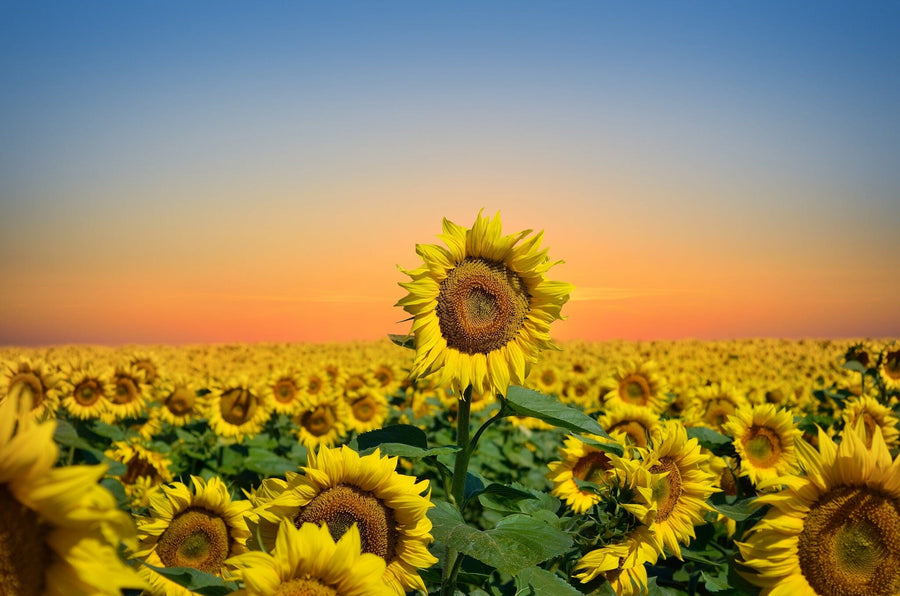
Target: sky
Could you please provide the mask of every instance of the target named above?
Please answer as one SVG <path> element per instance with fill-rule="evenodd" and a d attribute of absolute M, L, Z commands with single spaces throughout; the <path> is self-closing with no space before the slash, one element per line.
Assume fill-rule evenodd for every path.
<path fill-rule="evenodd" d="M 408 331 L 399 269 L 420 265 L 414 245 L 439 243 L 442 217 L 469 228 L 479 211 L 501 214 L 505 232 L 542 229 L 551 259 L 564 259 L 547 276 L 577 286 L 550 334 L 560 340 L 786 337 L 898 337 L 900 329 L 900 2 L 418 2 L 0 2 L 0 345 L 370 340 Z"/>

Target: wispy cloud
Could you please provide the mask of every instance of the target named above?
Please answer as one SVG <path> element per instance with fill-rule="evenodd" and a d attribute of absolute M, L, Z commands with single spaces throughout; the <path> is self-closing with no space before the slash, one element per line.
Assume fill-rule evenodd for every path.
<path fill-rule="evenodd" d="M 666 295 L 683 292 L 687 290 L 673 289 L 627 288 L 615 287 L 577 287 L 571 294 L 571 301 L 604 301 L 621 300 L 638 297 Z"/>

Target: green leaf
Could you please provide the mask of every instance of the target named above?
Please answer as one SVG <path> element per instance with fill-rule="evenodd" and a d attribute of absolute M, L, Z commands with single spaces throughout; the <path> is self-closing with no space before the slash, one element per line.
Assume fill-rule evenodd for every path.
<path fill-rule="evenodd" d="M 858 361 L 854 360 L 846 361 L 842 366 L 842 368 L 864 374 L 866 373 L 866 368 L 863 364 Z"/>
<path fill-rule="evenodd" d="M 411 334 L 400 335 L 398 334 L 388 334 L 389 339 L 395 344 L 401 347 L 411 349 L 415 349 L 414 336 Z"/>
<path fill-rule="evenodd" d="M 483 531 L 466 525 L 458 511 L 448 503 L 440 501 L 427 513 L 433 524 L 432 531 L 434 539 L 501 571 L 512 575 L 524 568 L 533 566 L 552 557 L 565 553 L 572 544 L 572 539 L 565 533 L 552 527 L 544 522 L 522 514 L 515 514 L 502 519 L 494 529 Z"/>
<path fill-rule="evenodd" d="M 741 500 L 731 504 L 719 501 L 719 499 L 709 499 L 708 504 L 718 512 L 735 521 L 743 521 L 752 515 L 756 509 L 752 504 L 753 498 Z"/>
<path fill-rule="evenodd" d="M 557 399 L 529 389 L 514 386 L 509 388 L 505 402 L 505 407 L 517 415 L 537 418 L 555 426 L 579 433 L 600 435 L 609 438 L 608 434 L 602 428 L 597 421 L 579 410 L 563 404 Z"/>
<path fill-rule="evenodd" d="M 142 561 L 141 563 L 152 569 L 161 575 L 174 582 L 181 585 L 194 592 L 206 596 L 224 596 L 232 593 L 237 589 L 237 585 L 232 582 L 226 582 L 218 576 L 189 567 L 157 567 Z"/>
<path fill-rule="evenodd" d="M 730 587 L 727 578 L 727 571 L 724 573 L 718 573 L 714 575 L 702 569 L 701 573 L 701 577 L 704 582 L 707 589 L 711 592 L 718 592 L 726 590 Z"/>
<path fill-rule="evenodd" d="M 378 448 L 382 455 L 404 457 L 410 459 L 420 459 L 425 457 L 452 454 L 460 450 L 454 446 L 438 447 L 429 449 L 425 449 L 401 443 L 382 443 L 376 447 L 369 447 L 365 449 L 360 448 L 359 453 L 362 455 L 366 455 Z"/>
<path fill-rule="evenodd" d="M 732 444 L 733 439 L 712 429 L 701 427 L 691 427 L 686 429 L 688 438 L 696 438 L 700 445 L 715 452 L 715 451 Z"/>
<path fill-rule="evenodd" d="M 68 422 L 64 420 L 57 420 L 53 438 L 56 443 L 62 446 L 73 447 L 84 450 L 91 450 L 92 448 L 90 444 L 79 436 L 75 428 Z"/>
<path fill-rule="evenodd" d="M 371 448 L 377 447 L 385 443 L 397 443 L 419 448 L 423 450 L 428 450 L 427 438 L 426 433 L 414 425 L 399 424 L 395 424 L 361 434 L 357 437 L 358 449 L 361 451 Z"/>
<path fill-rule="evenodd" d="M 297 464 L 292 461 L 279 456 L 267 450 L 253 447 L 249 449 L 249 452 L 246 458 L 242 459 L 243 468 L 251 471 L 265 477 L 283 476 L 286 471 L 298 469 Z"/>
<path fill-rule="evenodd" d="M 126 437 L 125 431 L 119 427 L 110 425 L 96 419 L 91 426 L 91 431 L 96 434 L 112 441 L 123 441 Z"/>
<path fill-rule="evenodd" d="M 575 589 L 559 576 L 537 567 L 528 567 L 518 572 L 515 576 L 517 594 L 524 596 L 529 595 L 538 596 L 551 594 L 555 596 L 582 596 L 582 593 Z"/>

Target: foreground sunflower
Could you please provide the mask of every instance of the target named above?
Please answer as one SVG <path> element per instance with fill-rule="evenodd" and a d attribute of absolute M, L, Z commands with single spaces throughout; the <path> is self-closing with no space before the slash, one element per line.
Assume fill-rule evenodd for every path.
<path fill-rule="evenodd" d="M 98 484 L 106 466 L 73 466 L 53 468 L 59 453 L 53 439 L 55 423 L 31 424 L 29 403 L 20 405 L 17 399 L 0 402 L 0 594 L 26 596 L 121 595 L 121 588 L 142 588 L 144 583 L 119 557 L 117 551 L 119 541 L 133 541 L 135 529 L 129 515 L 118 510 L 113 496 Z"/>
<path fill-rule="evenodd" d="M 428 480 L 417 482 L 415 477 L 396 473 L 397 458 L 382 457 L 378 449 L 371 454 L 363 457 L 346 446 L 332 449 L 322 447 L 317 454 L 310 450 L 304 475 L 287 472 L 285 480 L 267 479 L 254 496 L 255 508 L 250 516 L 252 533 L 261 537 L 264 547 L 271 548 L 275 529 L 286 519 L 299 527 L 306 522 L 327 525 L 334 538 L 339 538 L 354 524 L 359 527 L 363 552 L 379 555 L 386 563 L 384 579 L 399 596 L 413 589 L 428 592 L 416 569 L 429 567 L 437 561 L 426 548 L 432 542 L 431 529 L 432 525 L 426 514 L 431 505 Z"/>
<path fill-rule="evenodd" d="M 753 571 L 745 576 L 755 584 L 762 587 L 761 596 L 788 594 L 799 596 L 895 596 L 900 593 L 900 455 L 892 461 L 879 429 L 875 428 L 871 449 L 866 449 L 864 425 L 860 424 L 845 431 L 838 447 L 824 431 L 819 430 L 819 452 L 802 440 L 797 442 L 800 459 L 807 475 L 803 477 L 792 476 L 776 479 L 771 483 L 789 485 L 786 490 L 757 498 L 755 504 L 772 506 L 767 514 L 751 530 L 744 542 L 737 542 L 745 565 Z"/>
<path fill-rule="evenodd" d="M 401 269 L 412 281 L 399 284 L 410 293 L 398 302 L 414 319 L 411 332 L 414 336 L 416 355 L 410 374 L 414 379 L 439 373 L 439 384 L 451 387 L 459 396 L 470 384 L 475 392 L 488 392 L 505 395 L 510 384 L 523 385 L 540 349 L 553 348 L 549 335 L 549 324 L 560 318 L 560 310 L 574 288 L 571 284 L 546 280 L 544 275 L 556 263 L 549 261 L 546 249 L 540 249 L 543 232 L 530 237 L 531 229 L 512 235 L 502 235 L 500 216 L 485 219 L 479 214 L 470 230 L 444 219 L 442 239 L 448 245 L 417 245 L 416 252 L 424 261 L 422 267 L 409 271 Z"/>
<path fill-rule="evenodd" d="M 150 491 L 161 484 L 171 481 L 173 477 L 170 470 L 171 462 L 161 454 L 145 448 L 138 444 L 125 441 L 118 441 L 112 443 L 109 449 L 105 451 L 105 455 L 111 459 L 126 465 L 126 470 L 119 479 L 122 483 L 127 496 L 133 505 L 138 506 L 147 505 Z"/>
<path fill-rule="evenodd" d="M 225 560 L 244 552 L 249 533 L 243 514 L 250 506 L 249 501 L 232 501 L 226 486 L 218 477 L 211 477 L 208 482 L 197 476 L 192 476 L 193 491 L 183 483 L 175 482 L 149 494 L 150 516 L 137 518 L 138 537 L 140 545 L 134 556 L 155 567 L 190 567 L 220 576 L 226 573 Z M 153 594 L 165 595 L 170 594 L 190 595 L 190 591 L 145 566 L 141 566 L 138 571 L 151 587 Z"/>
<path fill-rule="evenodd" d="M 361 552 L 361 538 L 357 525 L 350 526 L 336 542 L 328 527 L 307 523 L 298 528 L 286 520 L 279 528 L 273 554 L 256 551 L 248 552 L 228 560 L 228 564 L 236 568 L 235 574 L 243 580 L 245 588 L 236 593 L 243 596 L 267 596 L 271 595 L 300 596 L 392 596 L 396 593 L 383 579 L 385 564 L 383 559 L 375 555 Z"/>
<path fill-rule="evenodd" d="M 603 486 L 617 476 L 616 457 L 606 452 L 599 447 L 585 442 L 573 436 L 565 438 L 564 447 L 560 448 L 561 461 L 549 462 L 547 477 L 553 484 L 552 494 L 565 502 L 568 507 L 577 514 L 583 514 L 603 498 L 600 494 L 579 488 L 575 480 L 590 482 Z M 594 441 L 606 444 L 617 442 L 600 436 L 589 436 Z"/>
<path fill-rule="evenodd" d="M 659 551 L 664 547 L 681 560 L 680 543 L 687 545 L 695 535 L 693 527 L 704 523 L 704 514 L 711 509 L 706 503 L 711 494 L 718 491 L 713 475 L 703 469 L 707 466 L 710 455 L 703 453 L 696 438 L 688 439 L 684 426 L 679 421 L 666 421 L 663 426 L 662 440 L 649 449 L 638 448 L 644 466 L 651 474 L 658 475 L 654 481 L 653 498 L 657 508 L 657 515 L 650 528 Z"/>
<path fill-rule="evenodd" d="M 801 433 L 794 425 L 793 416 L 789 410 L 776 410 L 775 406 L 769 403 L 739 408 L 735 414 L 730 416 L 724 426 L 725 432 L 734 438 L 733 443 L 736 451 L 741 458 L 740 475 L 747 476 L 754 485 L 773 478 L 794 473 L 796 461 L 794 442 L 799 440 Z"/>

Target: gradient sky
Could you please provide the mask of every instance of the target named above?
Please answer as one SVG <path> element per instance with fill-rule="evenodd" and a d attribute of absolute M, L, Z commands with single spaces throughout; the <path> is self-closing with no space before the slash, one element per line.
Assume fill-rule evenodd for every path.
<path fill-rule="evenodd" d="M 0 344 L 367 340 L 407 331 L 398 266 L 415 267 L 415 243 L 436 243 L 442 216 L 469 227 L 479 209 L 503 214 L 504 230 L 543 229 L 552 258 L 566 260 L 548 275 L 578 287 L 552 331 L 557 339 L 900 336 L 900 2 L 273 2 L 2 2 L 0 9 Z"/>

